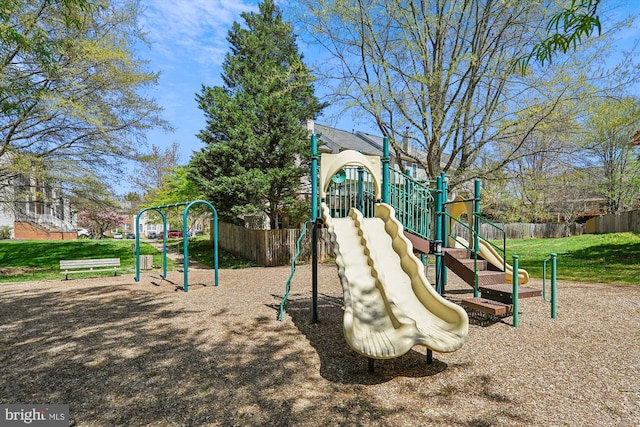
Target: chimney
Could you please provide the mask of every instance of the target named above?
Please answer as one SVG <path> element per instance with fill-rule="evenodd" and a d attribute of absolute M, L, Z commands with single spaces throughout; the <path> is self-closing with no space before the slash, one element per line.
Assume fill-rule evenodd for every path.
<path fill-rule="evenodd" d="M 408 138 L 409 126 L 406 126 L 405 131 L 403 135 L 402 142 L 402 150 L 406 153 L 408 153 Z"/>

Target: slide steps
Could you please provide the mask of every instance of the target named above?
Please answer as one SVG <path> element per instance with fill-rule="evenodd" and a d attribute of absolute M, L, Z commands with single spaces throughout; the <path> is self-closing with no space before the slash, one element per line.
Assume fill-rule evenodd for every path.
<path fill-rule="evenodd" d="M 478 259 L 476 266 L 478 270 L 478 287 L 481 297 L 466 298 L 459 301 L 462 306 L 487 314 L 499 316 L 513 315 L 512 297 L 513 293 L 513 285 L 506 283 L 505 273 L 501 271 L 490 271 L 485 260 Z M 470 257 L 470 253 L 466 249 L 454 248 L 443 248 L 445 265 L 465 282 L 471 286 L 474 286 L 474 261 Z M 518 298 L 528 298 L 541 296 L 541 290 L 524 286 L 518 286 Z"/>

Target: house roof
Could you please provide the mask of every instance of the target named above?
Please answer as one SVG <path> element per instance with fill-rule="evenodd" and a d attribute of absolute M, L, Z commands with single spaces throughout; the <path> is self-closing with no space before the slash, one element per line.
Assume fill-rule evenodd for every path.
<path fill-rule="evenodd" d="M 319 145 L 319 151 L 327 153 L 338 153 L 345 150 L 354 150 L 366 155 L 371 155 L 382 156 L 382 148 L 383 138 L 358 131 L 354 132 L 350 132 L 333 128 L 325 125 L 318 124 L 314 124 L 314 133 L 318 135 Z"/>

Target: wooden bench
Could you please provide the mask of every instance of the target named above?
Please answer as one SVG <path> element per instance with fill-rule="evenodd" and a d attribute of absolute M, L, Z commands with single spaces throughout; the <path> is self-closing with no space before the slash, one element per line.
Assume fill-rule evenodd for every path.
<path fill-rule="evenodd" d="M 120 258 L 103 258 L 101 259 L 92 259 L 70 260 L 60 260 L 60 265 L 61 273 L 65 275 L 65 280 L 68 280 L 68 275 L 75 273 L 83 273 L 107 271 L 113 271 L 115 277 L 117 274 L 117 269 L 120 265 Z"/>

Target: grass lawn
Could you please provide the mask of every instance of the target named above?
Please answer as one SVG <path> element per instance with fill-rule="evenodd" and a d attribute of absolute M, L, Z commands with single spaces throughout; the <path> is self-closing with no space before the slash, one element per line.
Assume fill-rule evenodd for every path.
<path fill-rule="evenodd" d="M 511 263 L 513 254 L 519 255 L 519 267 L 526 269 L 532 277 L 542 277 L 542 262 L 553 253 L 557 253 L 557 277 L 561 280 L 592 282 L 639 284 L 638 273 L 640 269 L 640 233 L 614 233 L 598 235 L 585 235 L 554 239 L 507 240 L 507 262 Z M 59 268 L 59 259 L 106 258 L 120 257 L 122 266 L 119 271 L 129 273 L 135 272 L 135 253 L 132 249 L 133 240 L 97 240 L 83 239 L 68 241 L 0 241 L 0 282 L 11 282 L 62 278 Z M 213 250 L 207 236 L 198 236 L 189 240 L 189 258 L 213 267 Z M 219 266 L 226 269 L 251 267 L 251 262 L 220 250 L 219 255 Z M 154 265 L 161 265 L 161 253 L 144 241 L 141 245 L 141 255 L 154 255 Z M 168 247 L 182 251 L 182 239 L 168 240 Z M 177 266 L 168 259 L 168 268 L 173 270 Z M 78 274 L 73 277 L 83 276 Z"/>
<path fill-rule="evenodd" d="M 80 239 L 65 241 L 0 241 L 0 282 L 8 282 L 59 279 L 63 278 L 59 268 L 59 260 L 64 259 L 115 258 L 121 258 L 121 266 L 118 270 L 118 274 L 135 273 L 135 250 L 131 248 L 135 240 L 102 239 L 104 240 Z M 189 239 L 189 255 L 191 259 L 213 267 L 213 250 L 207 236 L 199 236 Z M 219 268 L 243 268 L 252 266 L 250 262 L 240 257 L 235 256 L 225 251 L 219 250 Z M 140 255 L 153 255 L 153 263 L 158 266 L 162 266 L 162 253 L 146 242 L 141 242 Z M 172 249 L 182 251 L 182 239 L 171 239 L 167 241 L 167 246 Z M 75 274 L 71 277 L 94 277 L 101 274 L 107 276 L 107 272 L 100 273 Z M 168 270 L 177 268 L 176 264 L 167 257 Z"/>
<path fill-rule="evenodd" d="M 640 284 L 640 233 L 627 233 L 591 234 L 563 238 L 545 239 L 507 240 L 507 262 L 512 264 L 512 255 L 517 254 L 519 258 L 519 267 L 527 270 L 532 277 L 542 277 L 542 271 L 543 261 L 549 257 L 551 253 L 557 253 L 557 277 L 562 280 L 592 282 Z"/>
<path fill-rule="evenodd" d="M 131 249 L 135 241 L 107 239 L 100 240 L 86 239 L 63 241 L 0 241 L 0 282 L 7 282 L 58 279 L 64 278 L 59 269 L 59 262 L 62 258 L 71 260 L 93 258 L 121 258 L 121 267 L 117 270 L 121 273 L 135 271 L 135 251 Z M 148 243 L 141 243 L 140 254 L 145 255 L 154 255 L 154 265 L 162 265 L 161 253 Z M 73 277 L 82 277 L 88 274 L 73 274 Z M 172 267 L 173 263 L 168 259 L 168 267 Z M 104 272 L 91 275 L 102 274 L 109 274 Z"/>

